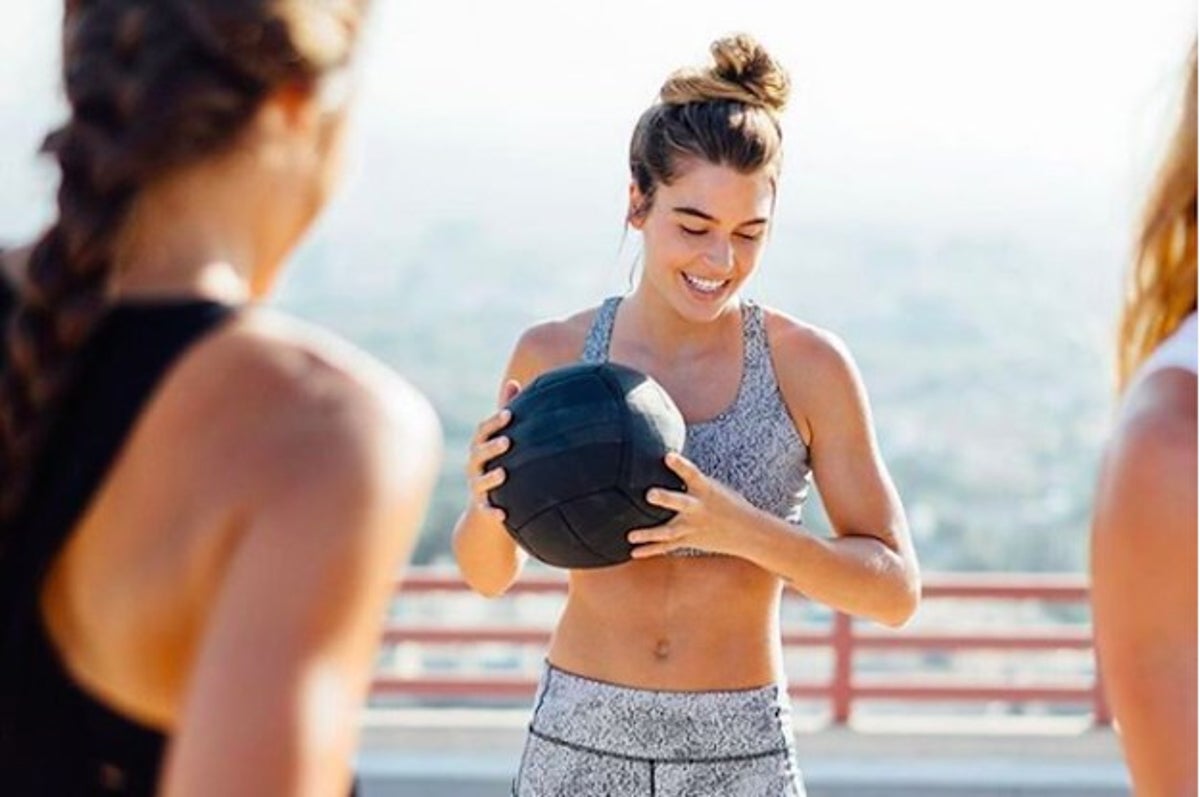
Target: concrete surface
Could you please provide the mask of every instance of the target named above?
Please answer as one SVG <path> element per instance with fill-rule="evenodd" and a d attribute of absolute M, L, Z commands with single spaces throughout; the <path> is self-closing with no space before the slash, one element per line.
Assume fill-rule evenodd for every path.
<path fill-rule="evenodd" d="M 849 727 L 827 727 L 818 719 L 797 719 L 797 754 L 810 797 L 1103 797 L 1129 794 L 1128 780 L 1114 732 L 1091 727 L 1084 719 L 1011 717 L 999 718 L 953 718 L 921 719 L 878 718 L 858 721 Z M 507 795 L 518 763 L 528 716 L 527 710 L 419 709 L 381 709 L 368 711 L 357 766 L 366 797 L 494 797 Z"/>

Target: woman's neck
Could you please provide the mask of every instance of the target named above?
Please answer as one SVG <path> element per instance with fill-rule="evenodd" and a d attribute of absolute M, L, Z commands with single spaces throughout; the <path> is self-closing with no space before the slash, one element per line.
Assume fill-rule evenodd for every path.
<path fill-rule="evenodd" d="M 254 295 L 244 271 L 230 259 L 217 256 L 207 257 L 198 251 L 182 252 L 175 256 L 164 250 L 151 257 L 133 259 L 123 262 L 114 285 L 115 298 L 133 300 L 188 298 L 208 299 L 228 304 L 238 304 L 250 300 Z"/>
<path fill-rule="evenodd" d="M 710 321 L 695 321 L 681 315 L 643 279 L 634 291 L 622 303 L 629 338 L 652 352 L 660 352 L 676 356 L 707 351 L 725 344 L 729 326 L 740 327 L 740 301 L 736 299 L 728 303 L 717 317 Z"/>
<path fill-rule="evenodd" d="M 263 296 L 272 290 L 285 255 L 295 237 L 290 218 L 280 220 L 281 199 L 273 203 L 254 183 L 253 174 L 246 169 L 216 166 L 192 169 L 146 188 L 134 205 L 119 238 L 115 253 L 114 286 L 118 298 L 185 297 L 191 296 L 236 304 Z"/>
<path fill-rule="evenodd" d="M 268 291 L 275 275 L 263 275 L 255 264 L 260 261 L 253 226 L 232 218 L 223 210 L 212 206 L 181 206 L 177 204 L 156 202 L 136 208 L 115 252 L 114 291 L 117 298 L 134 299 L 195 297 L 230 303 L 240 303 Z"/>

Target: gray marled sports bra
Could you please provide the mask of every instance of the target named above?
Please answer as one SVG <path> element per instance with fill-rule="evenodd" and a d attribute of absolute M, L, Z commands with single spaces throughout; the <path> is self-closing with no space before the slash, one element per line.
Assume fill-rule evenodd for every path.
<path fill-rule="evenodd" d="M 809 452 L 799 435 L 784 403 L 773 369 L 761 306 L 743 299 L 741 307 L 744 359 L 741 381 L 733 404 L 711 420 L 687 424 L 687 437 L 683 453 L 706 474 L 735 489 L 756 507 L 794 523 L 799 523 L 810 482 Z M 615 316 L 621 297 L 611 297 L 604 301 L 597 312 L 587 336 L 581 358 L 583 362 L 607 362 Z"/>

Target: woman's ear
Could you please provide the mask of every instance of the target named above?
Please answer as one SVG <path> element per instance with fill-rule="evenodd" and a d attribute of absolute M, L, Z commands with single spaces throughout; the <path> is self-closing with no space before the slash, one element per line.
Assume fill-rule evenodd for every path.
<path fill-rule="evenodd" d="M 254 123 L 260 132 L 270 136 L 286 134 L 316 135 L 321 115 L 317 95 L 313 85 L 300 82 L 288 82 L 272 91 L 264 100 L 258 110 Z"/>
<path fill-rule="evenodd" d="M 330 180 L 339 170 L 341 142 L 346 125 L 346 111 L 331 112 L 322 101 L 321 92 L 316 84 L 294 81 L 276 88 L 264 99 L 248 131 L 248 149 L 255 150 L 277 166 L 281 164 L 300 175 L 320 172 L 323 180 Z"/>
<path fill-rule="evenodd" d="M 626 221 L 630 226 L 639 231 L 643 229 L 646 213 L 648 210 L 648 204 L 644 195 L 636 183 L 632 180 L 629 185 L 629 200 Z"/>

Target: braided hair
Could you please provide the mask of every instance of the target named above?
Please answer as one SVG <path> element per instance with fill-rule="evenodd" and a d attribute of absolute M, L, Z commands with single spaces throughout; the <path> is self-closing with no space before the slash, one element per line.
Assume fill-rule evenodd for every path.
<path fill-rule="evenodd" d="M 223 151 L 245 129 L 265 99 L 276 89 L 290 83 L 310 85 L 348 61 L 361 19 L 363 0 L 68 0 L 64 22 L 63 78 L 71 115 L 64 125 L 47 136 L 41 150 L 55 159 L 62 175 L 57 194 L 57 218 L 33 248 L 17 304 L 3 339 L 8 364 L 0 376 L 0 524 L 13 520 L 29 488 L 40 454 L 77 367 L 78 354 L 109 309 L 118 240 L 140 191 L 150 182 Z"/>

